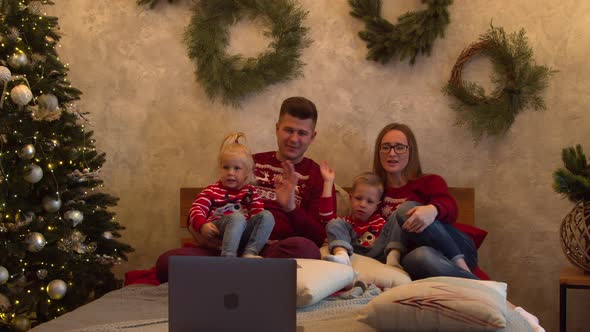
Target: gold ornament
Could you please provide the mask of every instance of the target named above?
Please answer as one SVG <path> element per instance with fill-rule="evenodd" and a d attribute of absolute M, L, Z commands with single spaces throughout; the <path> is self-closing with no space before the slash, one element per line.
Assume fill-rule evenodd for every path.
<path fill-rule="evenodd" d="M 26 331 L 30 329 L 31 327 L 31 323 L 29 319 L 27 317 L 23 316 L 17 316 L 12 320 L 11 324 L 16 331 Z"/>
<path fill-rule="evenodd" d="M 22 159 L 26 159 L 27 160 L 31 159 L 35 156 L 36 150 L 33 144 L 27 144 L 21 148 L 18 152 L 18 156 Z"/>
<path fill-rule="evenodd" d="M 28 244 L 27 249 L 28 251 L 33 252 L 38 252 L 42 250 L 46 244 L 46 240 L 42 234 L 38 232 L 32 232 L 27 236 L 26 243 Z"/>
<path fill-rule="evenodd" d="M 8 57 L 8 64 L 14 69 L 19 69 L 27 65 L 28 61 L 26 54 L 22 53 L 15 53 Z"/>
<path fill-rule="evenodd" d="M 58 300 L 62 299 L 65 295 L 67 291 L 67 286 L 65 282 L 63 280 L 59 279 L 55 279 L 50 282 L 47 286 L 47 293 L 48 295 L 51 299 Z"/>

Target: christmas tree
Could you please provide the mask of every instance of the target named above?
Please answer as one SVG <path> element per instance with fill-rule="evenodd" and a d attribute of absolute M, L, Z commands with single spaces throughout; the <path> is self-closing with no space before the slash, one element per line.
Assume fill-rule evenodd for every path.
<path fill-rule="evenodd" d="M 86 114 L 78 110 L 75 103 L 82 93 L 73 87 L 67 79 L 68 65 L 62 63 L 56 51 L 60 37 L 57 32 L 57 18 L 43 14 L 43 5 L 54 4 L 48 0 L 0 0 L 0 109 L 0 331 L 25 331 L 33 326 L 54 318 L 121 286 L 111 271 L 113 265 L 127 259 L 126 254 L 133 250 L 130 246 L 117 240 L 123 227 L 114 219 L 114 213 L 108 209 L 116 204 L 118 199 L 102 190 L 103 183 L 98 176 L 105 159 L 105 154 L 96 151 L 92 131 L 87 129 L 88 124 Z"/>

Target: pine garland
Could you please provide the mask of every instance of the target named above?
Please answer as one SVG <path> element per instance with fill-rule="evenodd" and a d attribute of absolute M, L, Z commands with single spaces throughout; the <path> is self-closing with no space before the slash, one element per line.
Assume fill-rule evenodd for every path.
<path fill-rule="evenodd" d="M 578 144 L 575 148 L 573 147 L 564 148 L 562 151 L 562 158 L 565 168 L 560 168 L 553 173 L 554 182 L 553 184 L 553 188 L 557 193 L 561 193 L 573 202 L 576 203 L 580 201 L 590 201 L 590 166 L 588 165 L 586 157 L 583 151 L 582 146 Z"/>
<path fill-rule="evenodd" d="M 196 2 L 193 8 L 194 12 L 190 24 L 185 32 L 185 42 L 188 49 L 189 57 L 195 62 L 197 79 L 203 86 L 208 97 L 213 100 L 220 97 L 224 103 L 238 106 L 243 99 L 252 94 L 260 92 L 269 85 L 289 80 L 300 75 L 303 64 L 300 57 L 303 48 L 307 47 L 311 42 L 306 36 L 308 29 L 301 25 L 307 13 L 290 0 L 210 0 Z M 269 46 L 271 50 L 262 54 L 256 58 L 244 58 L 239 55 L 228 55 L 225 51 L 229 41 L 228 26 L 245 17 L 262 17 L 271 29 L 264 34 L 273 39 Z"/>
<path fill-rule="evenodd" d="M 353 9 L 350 13 L 353 17 L 361 19 L 365 22 L 366 30 L 359 32 L 359 37 L 367 42 L 368 53 L 367 59 L 383 63 L 387 63 L 392 58 L 397 56 L 401 62 L 409 58 L 410 64 L 414 65 L 417 55 L 422 54 L 430 55 L 435 40 L 439 37 L 444 37 L 444 31 L 450 22 L 448 7 L 452 4 L 453 0 L 421 0 L 429 7 L 424 10 L 407 13 L 398 17 L 398 23 L 394 25 L 381 16 L 382 0 L 348 0 Z"/>
<path fill-rule="evenodd" d="M 451 106 L 457 113 L 457 120 L 456 125 L 466 125 L 471 128 L 475 142 L 479 142 L 484 135 L 495 136 L 503 134 L 509 129 L 518 113 L 528 107 L 538 110 L 547 109 L 541 94 L 548 85 L 549 77 L 556 72 L 548 67 L 536 65 L 533 61 L 533 51 L 528 45 L 524 29 L 514 33 L 508 34 L 500 27 L 491 26 L 489 31 L 479 37 L 479 41 L 463 50 L 454 66 L 448 84 L 442 91 L 457 98 L 458 102 Z M 484 89 L 475 83 L 462 81 L 461 75 L 464 65 L 475 56 L 479 54 L 489 56 L 493 64 L 494 72 L 491 79 L 496 86 L 490 95 L 486 95 Z"/>

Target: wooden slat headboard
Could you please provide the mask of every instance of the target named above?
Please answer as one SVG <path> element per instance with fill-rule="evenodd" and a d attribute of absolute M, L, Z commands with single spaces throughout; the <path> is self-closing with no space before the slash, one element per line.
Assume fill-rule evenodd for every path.
<path fill-rule="evenodd" d="M 474 188 L 448 187 L 451 194 L 455 199 L 458 205 L 459 211 L 457 222 L 470 225 L 475 225 L 475 199 Z M 193 201 L 203 188 L 180 188 L 180 227 L 185 229 L 189 210 Z M 182 244 L 193 242 L 192 238 L 188 237 L 186 238 L 182 238 Z M 351 188 L 344 188 L 350 193 Z"/>

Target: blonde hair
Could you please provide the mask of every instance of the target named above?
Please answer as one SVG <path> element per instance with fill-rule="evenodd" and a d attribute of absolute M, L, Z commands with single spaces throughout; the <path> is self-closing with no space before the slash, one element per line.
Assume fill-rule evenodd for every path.
<path fill-rule="evenodd" d="M 370 172 L 365 172 L 356 176 L 353 180 L 352 188 L 352 192 L 354 192 L 357 186 L 363 184 L 371 186 L 377 189 L 379 198 L 380 200 L 382 196 L 384 189 L 383 183 L 380 177 L 375 174 L 376 173 Z"/>
<path fill-rule="evenodd" d="M 225 137 L 220 147 L 218 158 L 218 163 L 221 168 L 222 161 L 224 157 L 237 158 L 241 159 L 245 166 L 247 170 L 248 174 L 246 181 L 249 185 L 255 182 L 255 178 L 253 170 L 254 168 L 254 163 L 251 152 L 246 143 L 246 138 L 244 133 L 240 132 L 236 132 L 230 134 Z"/>

